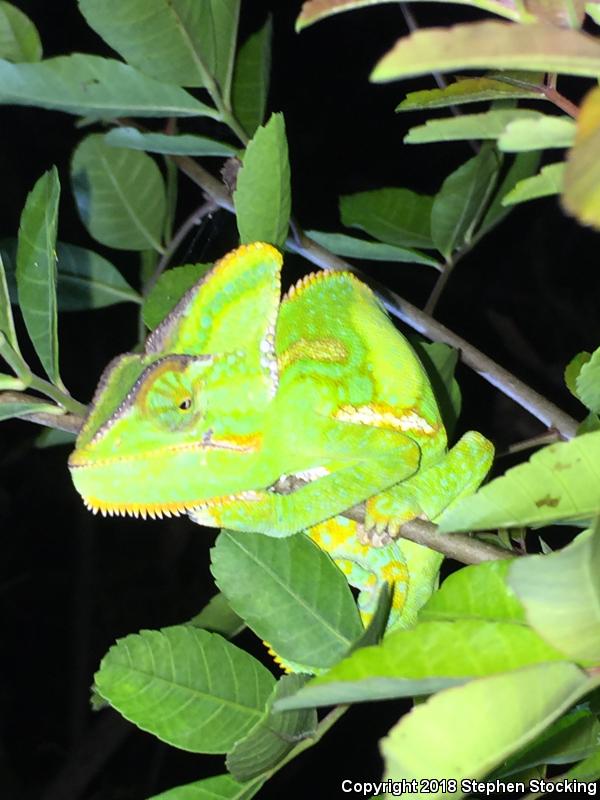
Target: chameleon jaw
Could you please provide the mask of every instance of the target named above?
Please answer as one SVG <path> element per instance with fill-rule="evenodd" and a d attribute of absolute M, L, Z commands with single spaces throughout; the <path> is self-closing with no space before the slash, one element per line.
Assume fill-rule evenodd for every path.
<path fill-rule="evenodd" d="M 157 519 L 180 516 L 192 511 L 199 513 L 214 510 L 233 501 L 257 499 L 257 494 L 251 490 L 237 494 L 192 501 L 180 501 L 160 503 L 112 503 L 93 497 L 83 497 L 84 505 L 95 515 L 100 513 L 104 516 L 128 516 Z"/>

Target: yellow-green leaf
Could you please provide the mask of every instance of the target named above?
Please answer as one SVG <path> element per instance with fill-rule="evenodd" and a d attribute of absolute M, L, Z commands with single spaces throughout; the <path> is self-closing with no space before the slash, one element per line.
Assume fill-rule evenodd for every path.
<path fill-rule="evenodd" d="M 546 555 L 537 555 L 519 559 L 510 566 L 508 582 L 524 606 L 527 620 L 540 636 L 572 660 L 597 664 L 600 660 L 600 530 L 597 524 L 594 530 L 581 535 L 573 542 L 562 550 Z"/>
<path fill-rule="evenodd" d="M 401 103 L 396 107 L 396 111 L 406 111 L 425 108 L 438 108 L 485 101 L 493 101 L 507 99 L 545 99 L 540 89 L 536 87 L 535 81 L 539 82 L 540 75 L 536 73 L 521 73 L 525 76 L 530 76 L 528 81 L 523 77 L 520 82 L 513 83 L 498 77 L 487 76 L 472 78 L 460 78 L 446 87 L 418 91 L 409 93 Z"/>
<path fill-rule="evenodd" d="M 39 61 L 42 56 L 42 46 L 37 29 L 30 19 L 20 10 L 12 4 L 4 1 L 0 3 L 0 57 L 12 62 L 32 62 Z"/>
<path fill-rule="evenodd" d="M 476 530 L 488 528 L 546 524 L 576 520 L 587 520 L 600 513 L 600 431 L 579 436 L 568 442 L 561 442 L 545 447 L 533 455 L 529 461 L 511 469 L 480 489 L 473 495 L 463 499 L 442 515 L 439 524 L 442 532 Z"/>
<path fill-rule="evenodd" d="M 398 781 L 405 779 L 453 779 L 459 782 L 457 787 L 439 786 L 427 798 L 459 798 L 470 792 L 466 780 L 481 778 L 512 754 L 530 742 L 584 694 L 594 688 L 595 683 L 573 664 L 558 662 L 531 666 L 518 671 L 491 676 L 440 692 L 405 715 L 380 743 L 386 766 L 385 777 Z"/>
<path fill-rule="evenodd" d="M 553 71 L 568 74 L 595 77 L 600 73 L 600 42 L 580 31 L 561 29 L 542 24 L 519 25 L 498 21 L 458 24 L 450 28 L 422 29 L 401 40 L 380 60 L 370 78 L 378 83 L 436 71 L 442 72 L 461 69 L 508 69 Z"/>
<path fill-rule="evenodd" d="M 564 177 L 563 205 L 566 211 L 576 217 L 582 223 L 600 229 L 600 87 L 596 87 L 587 94 L 582 104 L 577 121 L 577 132 L 574 145 L 568 155 Z"/>
<path fill-rule="evenodd" d="M 493 110 L 476 114 L 465 114 L 447 118 L 427 120 L 425 124 L 411 128 L 404 138 L 405 143 L 412 144 L 471 139 L 495 139 L 501 136 L 509 124 L 517 120 L 534 120 L 543 116 L 539 112 L 518 108 Z"/>
<path fill-rule="evenodd" d="M 555 148 L 563 148 L 570 147 L 574 142 L 576 130 L 576 123 L 568 117 L 544 116 L 540 118 L 520 119 L 512 121 L 508 124 L 498 138 L 498 148 L 505 152 L 517 152 Z"/>
<path fill-rule="evenodd" d="M 374 5 L 378 5 L 393 0 L 307 0 L 303 5 L 296 23 L 296 30 L 301 30 L 309 25 L 333 14 Z M 474 6 L 510 19 L 528 18 L 528 14 L 523 9 L 521 5 L 512 0 L 506 0 L 502 2 L 498 0 L 453 0 L 458 4 L 462 4 Z M 448 0 L 439 0 L 447 4 Z"/>
<path fill-rule="evenodd" d="M 560 193 L 562 190 L 565 168 L 565 162 L 560 162 L 548 165 L 542 168 L 538 174 L 520 180 L 513 189 L 504 196 L 502 200 L 502 206 L 508 206 L 513 205 L 534 199 Z"/>

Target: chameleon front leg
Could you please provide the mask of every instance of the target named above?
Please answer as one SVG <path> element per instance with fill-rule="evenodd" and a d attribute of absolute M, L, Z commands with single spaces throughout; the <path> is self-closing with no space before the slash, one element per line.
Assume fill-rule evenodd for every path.
<path fill-rule="evenodd" d="M 314 461 L 297 476 L 309 481 L 287 494 L 277 490 L 278 481 L 268 490 L 251 490 L 231 496 L 213 498 L 187 512 L 191 519 L 198 524 L 244 531 L 254 531 L 277 537 L 286 536 L 311 527 L 344 511 L 371 496 L 414 474 L 419 467 L 420 448 L 413 440 L 399 432 L 337 422 L 334 426 L 340 430 L 330 432 L 326 454 L 315 454 Z"/>
<path fill-rule="evenodd" d="M 374 545 L 384 545 L 397 535 L 402 524 L 417 517 L 433 521 L 462 497 L 473 493 L 480 485 L 490 468 L 494 454 L 494 447 L 481 433 L 470 431 L 464 435 L 450 451 L 439 461 L 390 489 L 370 498 L 367 502 L 365 524 L 368 540 Z"/>

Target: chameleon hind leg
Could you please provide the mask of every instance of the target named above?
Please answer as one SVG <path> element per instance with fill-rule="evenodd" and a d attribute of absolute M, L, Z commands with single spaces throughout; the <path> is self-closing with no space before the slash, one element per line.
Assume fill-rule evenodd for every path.
<path fill-rule="evenodd" d="M 439 461 L 389 489 L 372 497 L 367 501 L 365 526 L 368 531 L 368 537 L 373 545 L 385 544 L 397 535 L 402 523 L 417 517 L 433 521 L 444 511 L 464 496 L 472 494 L 481 484 L 491 465 L 494 453 L 493 445 L 478 432 L 469 431 Z"/>
<path fill-rule="evenodd" d="M 320 548 L 329 554 L 345 576 L 349 584 L 359 590 L 358 605 L 363 624 L 368 625 L 374 613 L 382 584 L 386 582 L 391 585 L 393 593 L 388 627 L 395 626 L 399 621 L 403 611 L 408 590 L 409 576 L 406 564 L 400 547 L 395 541 L 385 547 L 377 548 L 360 543 L 358 537 L 358 522 L 339 516 L 312 527 L 306 532 Z"/>

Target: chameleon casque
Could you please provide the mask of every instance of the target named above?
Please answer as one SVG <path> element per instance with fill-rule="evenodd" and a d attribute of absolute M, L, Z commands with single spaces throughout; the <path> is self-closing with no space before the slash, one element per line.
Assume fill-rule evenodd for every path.
<path fill-rule="evenodd" d="M 435 586 L 442 555 L 408 540 L 394 541 L 401 523 L 417 516 L 433 520 L 461 496 L 474 492 L 486 475 L 493 457 L 493 447 L 479 432 L 467 432 L 451 450 L 427 374 L 407 341 L 396 329 L 369 288 L 349 272 L 322 272 L 304 277 L 280 300 L 281 254 L 267 243 L 244 245 L 225 256 L 183 298 L 147 339 L 143 353 L 117 356 L 104 372 L 68 465 L 76 487 L 91 510 L 114 514 L 157 517 L 185 513 L 196 523 L 281 537 L 303 530 L 335 560 L 351 585 L 359 589 L 359 606 L 364 622 L 369 622 L 383 580 L 394 586 L 390 626 L 409 626 Z M 357 523 L 339 514 L 366 500 L 366 528 L 372 541 L 361 544 Z"/>

